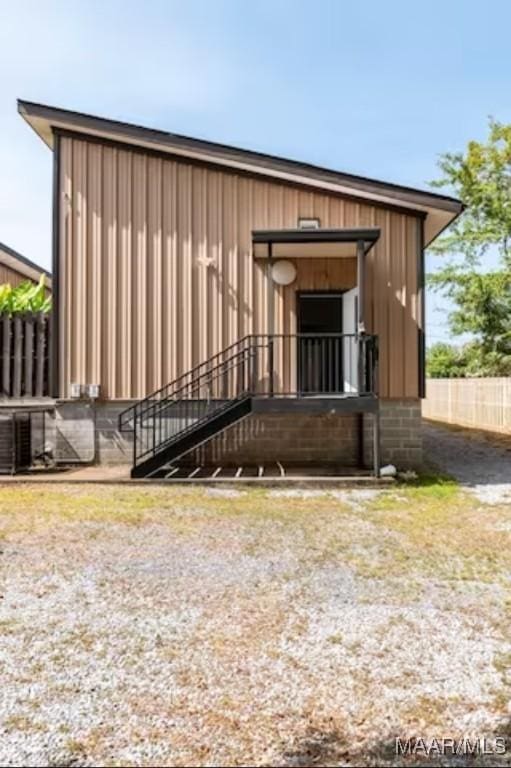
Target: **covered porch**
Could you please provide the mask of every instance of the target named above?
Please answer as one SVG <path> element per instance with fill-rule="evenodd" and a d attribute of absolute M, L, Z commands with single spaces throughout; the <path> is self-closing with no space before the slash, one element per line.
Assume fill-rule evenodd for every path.
<path fill-rule="evenodd" d="M 316 396 L 351 397 L 377 395 L 377 338 L 366 332 L 365 314 L 366 256 L 379 238 L 380 229 L 323 229 L 319 228 L 304 229 L 255 230 L 252 234 L 254 260 L 266 272 L 266 316 L 262 321 L 268 346 L 266 354 L 267 394 L 271 396 Z M 254 328 L 255 336 L 263 329 Z"/>
<path fill-rule="evenodd" d="M 253 405 L 256 413 L 355 413 L 358 420 L 358 464 L 364 465 L 364 414 L 371 414 L 374 473 L 379 476 L 380 452 L 378 381 L 378 338 L 366 332 L 365 309 L 366 258 L 381 234 L 378 228 L 323 229 L 315 226 L 310 228 L 256 230 L 252 232 L 253 256 L 266 272 L 267 300 L 266 337 L 257 355 L 264 358 L 255 362 L 257 384 Z M 275 296 L 285 294 L 284 306 L 287 310 L 282 321 L 291 333 L 281 333 L 276 315 Z M 340 259 L 347 268 L 340 279 L 338 269 Z"/>
<path fill-rule="evenodd" d="M 325 460 L 344 455 L 350 465 L 362 469 L 370 463 L 377 478 L 380 472 L 380 438 L 378 384 L 378 337 L 365 331 L 365 271 L 367 254 L 379 238 L 379 229 L 300 229 L 260 230 L 252 231 L 252 251 L 259 283 L 266 293 L 259 292 L 252 331 L 165 387 L 126 410 L 119 417 L 120 429 L 134 429 L 134 476 L 162 476 L 189 459 L 200 462 L 196 466 L 218 466 L 219 455 L 225 463 L 257 465 L 271 459 L 275 463 Z"/>

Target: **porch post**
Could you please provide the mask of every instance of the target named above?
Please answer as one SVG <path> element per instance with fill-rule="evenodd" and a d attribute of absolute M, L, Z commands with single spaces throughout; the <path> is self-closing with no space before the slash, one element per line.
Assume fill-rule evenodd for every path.
<path fill-rule="evenodd" d="M 365 313 L 365 244 L 363 240 L 357 240 L 357 275 L 358 297 L 358 315 L 357 319 L 358 323 L 358 333 L 365 333 L 365 327 L 364 321 Z"/>
<path fill-rule="evenodd" d="M 361 338 L 365 332 L 365 324 L 364 324 L 365 310 L 365 244 L 363 240 L 357 240 L 357 276 L 358 298 L 357 327 L 357 361 L 358 383 L 358 395 L 363 394 L 365 390 L 364 375 L 364 358 L 365 348 L 363 339 Z"/>
<path fill-rule="evenodd" d="M 365 466 L 365 450 L 364 427 L 364 412 L 362 411 L 357 414 L 357 420 L 358 442 L 358 465 L 362 470 Z"/>
<path fill-rule="evenodd" d="M 373 457 L 374 475 L 377 479 L 380 475 L 381 457 L 380 434 L 380 419 L 379 402 L 377 402 L 376 409 L 373 414 Z"/>
<path fill-rule="evenodd" d="M 274 393 L 274 301 L 272 275 L 273 257 L 273 244 L 270 240 L 268 244 L 267 282 L 267 299 L 268 321 L 267 325 L 268 329 L 268 371 L 269 393 L 272 397 Z"/>

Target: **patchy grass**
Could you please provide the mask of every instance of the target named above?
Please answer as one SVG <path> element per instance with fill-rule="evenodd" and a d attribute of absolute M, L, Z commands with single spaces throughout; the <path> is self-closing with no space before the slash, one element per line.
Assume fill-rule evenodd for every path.
<path fill-rule="evenodd" d="M 238 543 L 244 553 L 255 557 L 264 552 L 279 552 L 292 530 L 302 564 L 343 560 L 361 576 L 372 578 L 408 575 L 412 577 L 435 576 L 441 579 L 491 581 L 507 579 L 511 563 L 511 509 L 482 507 L 476 500 L 462 491 L 452 479 L 436 475 L 426 475 L 378 495 L 376 499 L 352 505 L 349 492 L 335 496 L 326 491 L 313 497 L 273 497 L 265 489 L 251 489 L 233 498 L 212 496 L 203 488 L 114 488 L 110 486 L 8 487 L 0 491 L 0 537 L 59 529 L 64 524 L 80 522 L 141 527 L 150 524 L 164 525 L 178 536 L 199 536 L 204 533 L 216 534 L 208 543 L 213 547 L 236 526 L 243 527 L 244 535 Z M 93 538 L 100 530 L 92 528 L 87 534 Z"/>
<path fill-rule="evenodd" d="M 13 714 L 4 719 L 3 723 L 3 727 L 7 732 L 12 731 L 18 731 L 26 733 L 37 731 L 45 731 L 45 726 L 40 722 L 36 721 L 25 715 L 21 715 Z"/>
<path fill-rule="evenodd" d="M 10 703 L 2 726 L 15 751 L 0 755 L 10 760 L 24 735 L 43 751 L 30 754 L 37 764 L 226 764 L 326 764 L 391 759 L 393 734 L 456 735 L 477 715 L 478 728 L 495 729 L 498 718 L 506 718 L 511 691 L 511 506 L 484 506 L 447 477 L 425 476 L 366 497 L 355 491 L 329 491 L 301 497 L 273 496 L 270 491 L 253 487 L 236 496 L 211 495 L 206 488 L 82 486 L 12 486 L 0 488 L 0 574 L 6 595 L 0 602 L 0 630 L 6 663 L 4 697 Z"/>
<path fill-rule="evenodd" d="M 482 507 L 475 499 L 462 491 L 452 479 L 436 475 L 427 475 L 377 495 L 376 499 L 352 505 L 349 492 L 335 496 L 327 491 L 312 497 L 273 497 L 265 489 L 251 489 L 230 499 L 210 495 L 205 488 L 114 488 L 110 486 L 8 487 L 0 491 L 0 537 L 60 529 L 63 524 L 88 523 L 139 527 L 154 524 L 166 526 L 176 535 L 194 537 L 209 533 L 208 546 L 215 548 L 234 527 L 243 527 L 243 537 L 236 543 L 241 551 L 253 557 L 270 552 L 277 553 L 284 546 L 292 530 L 301 563 L 322 564 L 339 561 L 346 563 L 360 576 L 372 578 L 409 576 L 413 579 L 435 575 L 436 579 L 492 581 L 507 580 L 511 563 L 511 509 Z M 101 530 L 93 527 L 87 533 L 93 539 Z"/>
<path fill-rule="evenodd" d="M 425 472 L 410 480 L 402 481 L 398 481 L 398 486 L 409 491 L 413 489 L 421 489 L 435 496 L 448 496 L 453 493 L 457 492 L 459 486 L 455 479 L 448 475 L 437 473 L 429 473 Z"/>

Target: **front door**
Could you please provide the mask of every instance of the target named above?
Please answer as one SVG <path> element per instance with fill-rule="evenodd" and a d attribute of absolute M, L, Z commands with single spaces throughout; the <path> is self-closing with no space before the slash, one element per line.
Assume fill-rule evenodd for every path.
<path fill-rule="evenodd" d="M 344 392 L 349 393 L 356 393 L 358 388 L 358 344 L 356 339 L 358 308 L 358 287 L 347 291 L 343 295 L 343 332 L 344 336 L 343 341 L 343 374 Z"/>
<path fill-rule="evenodd" d="M 298 392 L 312 394 L 343 392 L 343 350 L 341 334 L 343 330 L 343 294 L 336 293 L 306 292 L 297 294 L 297 326 L 299 335 L 298 346 Z"/>

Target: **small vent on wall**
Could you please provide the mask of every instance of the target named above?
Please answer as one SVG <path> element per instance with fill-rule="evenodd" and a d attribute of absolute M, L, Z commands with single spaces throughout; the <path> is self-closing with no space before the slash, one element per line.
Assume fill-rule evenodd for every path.
<path fill-rule="evenodd" d="M 319 218 L 298 218 L 298 228 L 303 229 L 320 229 L 320 222 Z"/>

